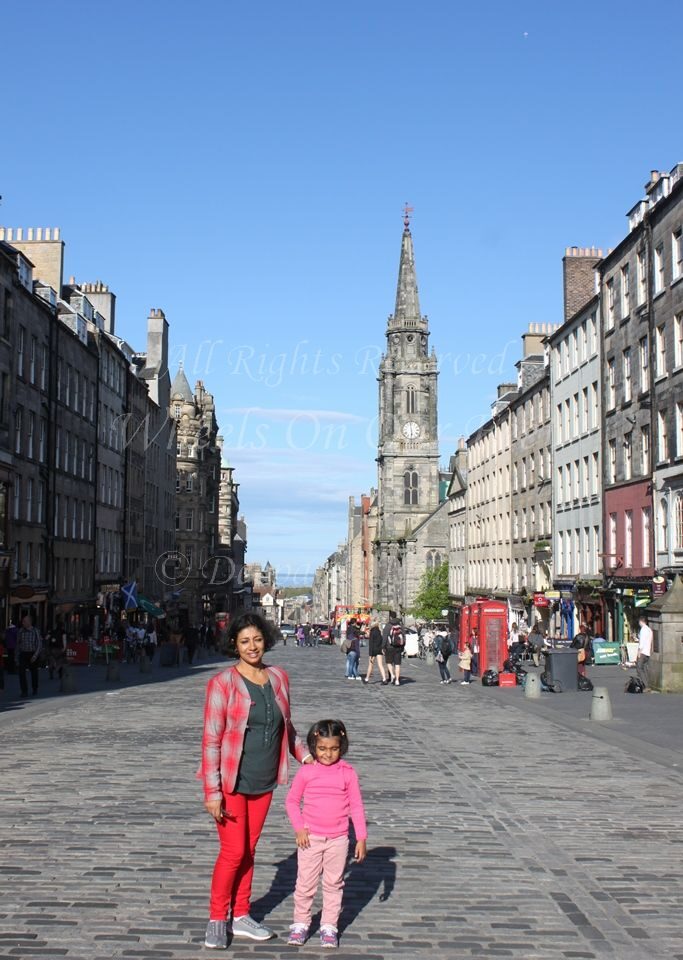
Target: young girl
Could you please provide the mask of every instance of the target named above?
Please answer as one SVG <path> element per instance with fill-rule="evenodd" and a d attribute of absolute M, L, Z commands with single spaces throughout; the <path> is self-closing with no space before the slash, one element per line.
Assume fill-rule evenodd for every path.
<path fill-rule="evenodd" d="M 471 669 L 473 656 L 472 649 L 470 642 L 466 642 L 464 649 L 460 652 L 459 659 L 459 667 L 464 673 L 464 678 L 461 682 L 461 685 L 469 685 L 471 681 Z"/>
<path fill-rule="evenodd" d="M 355 862 L 365 860 L 367 831 L 364 809 L 357 773 L 343 758 L 348 749 L 348 738 L 344 724 L 339 720 L 326 719 L 314 724 L 308 732 L 307 743 L 315 763 L 299 768 L 286 799 L 286 810 L 295 832 L 298 851 L 298 871 L 294 899 L 294 916 L 288 944 L 303 945 L 307 940 L 311 919 L 311 910 L 319 879 L 322 872 L 323 905 L 320 932 L 321 947 L 334 948 L 338 946 L 338 920 L 341 910 L 344 873 L 349 846 L 348 829 L 350 816 L 356 833 Z"/>

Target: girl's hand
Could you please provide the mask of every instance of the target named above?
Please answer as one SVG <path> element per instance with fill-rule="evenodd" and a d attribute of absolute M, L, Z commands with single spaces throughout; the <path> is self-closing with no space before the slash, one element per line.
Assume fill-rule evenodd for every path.
<path fill-rule="evenodd" d="M 304 829 L 296 831 L 296 843 L 298 848 L 305 849 L 310 847 L 309 832 L 307 828 L 302 828 Z"/>
<path fill-rule="evenodd" d="M 355 849 L 354 862 L 360 863 L 366 858 L 367 850 L 367 845 L 365 840 L 361 840 L 356 842 Z"/>
<path fill-rule="evenodd" d="M 218 800 L 206 801 L 205 803 L 205 807 L 209 814 L 219 823 L 223 820 L 224 815 L 223 806 L 223 799 L 216 799 Z"/>

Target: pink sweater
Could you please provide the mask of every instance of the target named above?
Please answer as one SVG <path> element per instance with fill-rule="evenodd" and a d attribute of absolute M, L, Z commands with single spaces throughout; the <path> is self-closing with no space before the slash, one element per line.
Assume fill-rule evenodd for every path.
<path fill-rule="evenodd" d="M 307 828 L 311 834 L 331 838 L 348 835 L 349 816 L 353 823 L 357 841 L 368 839 L 364 808 L 357 774 L 350 764 L 342 760 L 330 766 L 317 763 L 302 765 L 296 773 L 285 802 L 287 814 L 295 831 Z M 300 806 L 303 798 L 303 812 Z"/>

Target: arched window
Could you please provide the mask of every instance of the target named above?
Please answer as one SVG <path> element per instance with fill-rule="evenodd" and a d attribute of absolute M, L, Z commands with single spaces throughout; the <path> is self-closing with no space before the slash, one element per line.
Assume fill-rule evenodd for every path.
<path fill-rule="evenodd" d="M 674 550 L 683 550 L 683 494 L 678 494 L 676 498 L 674 509 Z"/>
<path fill-rule="evenodd" d="M 668 505 L 666 499 L 662 499 L 660 502 L 659 547 L 660 552 L 664 552 L 668 551 Z"/>
<path fill-rule="evenodd" d="M 409 469 L 404 474 L 404 505 L 418 505 L 418 475 L 416 471 Z"/>
<path fill-rule="evenodd" d="M 406 389 L 406 412 L 409 414 L 413 414 L 417 413 L 417 396 L 415 388 L 413 385 L 408 385 Z"/>

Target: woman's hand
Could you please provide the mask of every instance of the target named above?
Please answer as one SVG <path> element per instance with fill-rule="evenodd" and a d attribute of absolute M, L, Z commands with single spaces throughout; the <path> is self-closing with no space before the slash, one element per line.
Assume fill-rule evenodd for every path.
<path fill-rule="evenodd" d="M 219 823 L 222 821 L 224 816 L 223 803 L 223 799 L 216 799 L 218 800 L 205 801 L 205 807 L 209 814 Z"/>
<path fill-rule="evenodd" d="M 307 828 L 303 828 L 303 829 L 296 831 L 296 846 L 302 849 L 310 848 L 309 832 Z"/>
<path fill-rule="evenodd" d="M 367 851 L 367 844 L 365 840 L 361 840 L 356 842 L 355 849 L 354 861 L 359 863 L 363 861 L 366 857 Z"/>

